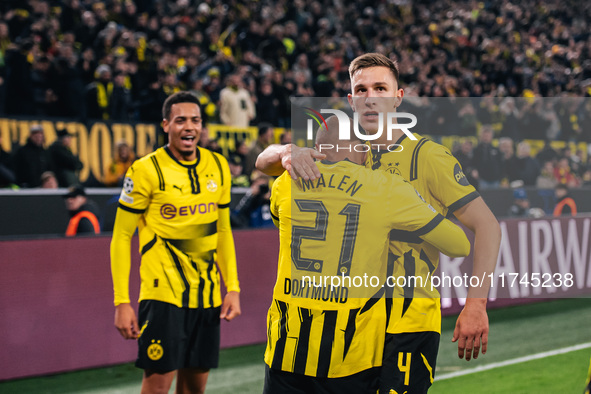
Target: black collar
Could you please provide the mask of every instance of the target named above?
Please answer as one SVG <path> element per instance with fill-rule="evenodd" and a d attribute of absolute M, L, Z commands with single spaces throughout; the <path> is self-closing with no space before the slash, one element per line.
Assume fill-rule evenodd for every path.
<path fill-rule="evenodd" d="M 200 160 L 200 150 L 198 146 L 196 148 L 196 160 L 194 164 L 185 164 L 180 162 L 173 154 L 169 148 L 167 143 L 164 147 L 165 152 L 177 163 L 182 166 L 186 168 L 193 168 L 197 166 L 199 164 Z"/>

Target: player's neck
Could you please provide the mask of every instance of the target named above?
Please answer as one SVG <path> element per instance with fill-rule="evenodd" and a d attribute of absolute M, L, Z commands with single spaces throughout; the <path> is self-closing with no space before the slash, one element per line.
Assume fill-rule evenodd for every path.
<path fill-rule="evenodd" d="M 189 153 L 179 151 L 175 149 L 169 144 L 167 144 L 167 147 L 171 154 L 179 161 L 190 162 L 196 160 L 197 156 L 196 152 L 198 148 L 196 147 L 194 151 L 192 153 L 188 154 Z"/>
<path fill-rule="evenodd" d="M 374 142 L 372 140 L 372 144 L 379 144 L 388 145 L 396 143 L 404 134 L 403 130 L 397 129 L 393 129 L 392 132 L 392 137 L 390 140 L 388 137 L 388 133 L 385 131 L 383 131 L 380 137 Z"/>

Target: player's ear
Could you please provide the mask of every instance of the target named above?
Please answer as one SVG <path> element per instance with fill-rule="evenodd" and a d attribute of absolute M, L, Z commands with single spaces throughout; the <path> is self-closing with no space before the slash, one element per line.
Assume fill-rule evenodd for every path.
<path fill-rule="evenodd" d="M 352 95 L 349 93 L 347 96 L 348 101 L 351 108 L 354 112 L 356 111 Z"/>
<path fill-rule="evenodd" d="M 401 105 L 403 98 L 404 94 L 404 90 L 402 89 L 398 89 L 396 93 L 395 102 L 394 107 L 397 108 Z"/>
<path fill-rule="evenodd" d="M 161 123 L 161 126 L 164 132 L 167 133 L 168 133 L 168 129 L 169 123 L 167 119 L 163 119 Z"/>

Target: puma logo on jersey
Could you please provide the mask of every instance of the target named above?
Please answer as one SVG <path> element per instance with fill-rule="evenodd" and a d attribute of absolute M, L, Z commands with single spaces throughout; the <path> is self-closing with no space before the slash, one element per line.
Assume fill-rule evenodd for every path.
<path fill-rule="evenodd" d="M 182 194 L 182 187 L 181 187 L 174 185 L 173 184 L 173 188 L 174 188 L 178 189 Z"/>

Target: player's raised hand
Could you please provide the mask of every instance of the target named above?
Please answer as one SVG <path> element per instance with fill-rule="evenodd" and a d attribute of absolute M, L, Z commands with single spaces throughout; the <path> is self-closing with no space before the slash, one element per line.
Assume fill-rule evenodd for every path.
<path fill-rule="evenodd" d="M 288 171 L 292 179 L 296 180 L 300 177 L 306 180 L 314 180 L 320 177 L 320 172 L 315 164 L 315 160 L 320 160 L 325 159 L 326 155 L 310 148 L 301 147 L 291 144 L 289 144 L 281 155 L 281 163 L 283 168 Z"/>
<path fill-rule="evenodd" d="M 458 354 L 459 358 L 464 358 L 468 361 L 478 358 L 480 351 L 485 354 L 487 350 L 489 326 L 488 317 L 486 311 L 486 304 L 479 299 L 466 299 L 466 305 L 458 317 L 453 335 L 452 342 L 458 342 Z"/>
<path fill-rule="evenodd" d="M 229 291 L 226 295 L 222 304 L 220 319 L 225 319 L 226 321 L 230 321 L 241 314 L 240 302 L 239 293 L 235 291 Z"/>
<path fill-rule="evenodd" d="M 115 326 L 122 336 L 126 339 L 137 339 L 139 336 L 139 329 L 137 320 L 135 312 L 129 303 L 123 303 L 116 306 L 115 315 Z"/>

